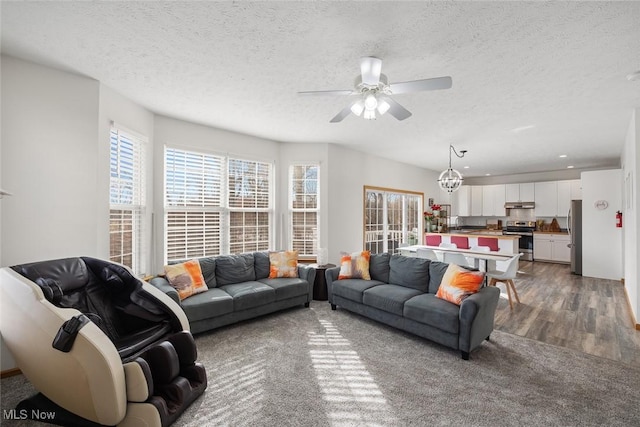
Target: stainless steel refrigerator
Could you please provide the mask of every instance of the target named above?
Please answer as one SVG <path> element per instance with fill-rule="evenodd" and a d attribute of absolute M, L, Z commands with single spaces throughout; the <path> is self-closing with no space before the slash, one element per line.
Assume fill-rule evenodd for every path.
<path fill-rule="evenodd" d="M 582 275 L 582 200 L 571 200 L 571 207 L 568 216 L 568 230 L 571 242 L 569 246 L 571 250 L 571 266 L 570 270 L 572 274 Z"/>

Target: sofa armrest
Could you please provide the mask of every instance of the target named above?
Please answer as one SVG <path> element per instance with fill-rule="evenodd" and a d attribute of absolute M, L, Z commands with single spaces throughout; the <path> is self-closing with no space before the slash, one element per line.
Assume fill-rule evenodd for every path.
<path fill-rule="evenodd" d="M 313 297 L 313 289 L 315 280 L 316 272 L 315 268 L 302 264 L 298 264 L 298 275 L 301 279 L 306 280 L 309 284 L 309 289 L 308 302 L 312 301 Z"/>
<path fill-rule="evenodd" d="M 179 296 L 176 290 L 169 283 L 164 277 L 155 277 L 148 282 L 149 283 L 157 288 L 173 299 L 177 304 L 181 306 Z"/>
<path fill-rule="evenodd" d="M 500 292 L 497 287 L 490 286 L 485 286 L 478 292 L 466 298 L 462 303 L 460 307 L 459 318 L 460 325 L 459 338 L 459 349 L 465 352 L 469 352 L 482 343 L 493 331 L 495 314 L 499 298 Z"/>
<path fill-rule="evenodd" d="M 340 266 L 330 268 L 325 271 L 325 277 L 327 288 L 328 301 L 333 305 L 332 290 L 332 285 L 334 281 L 338 280 L 340 270 Z"/>

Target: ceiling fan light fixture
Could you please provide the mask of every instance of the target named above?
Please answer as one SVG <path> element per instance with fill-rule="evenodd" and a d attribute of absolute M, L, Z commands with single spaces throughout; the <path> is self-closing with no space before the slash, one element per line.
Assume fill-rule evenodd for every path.
<path fill-rule="evenodd" d="M 365 109 L 363 118 L 369 120 L 376 120 L 375 109 L 369 110 L 370 109 Z"/>
<path fill-rule="evenodd" d="M 440 188 L 450 194 L 458 190 L 463 182 L 463 178 L 460 172 L 452 168 L 451 161 L 451 152 L 453 151 L 459 159 L 465 156 L 466 150 L 461 150 L 460 155 L 451 144 L 450 145 L 449 158 L 449 165 L 448 169 L 442 172 L 437 180 Z"/>
<path fill-rule="evenodd" d="M 357 116 L 361 116 L 365 108 L 364 101 L 360 100 L 351 105 L 351 112 Z"/>
<path fill-rule="evenodd" d="M 381 100 L 379 100 L 378 104 L 377 109 L 380 115 L 382 115 L 386 113 L 390 108 L 390 104 L 386 101 L 383 99 Z"/>
<path fill-rule="evenodd" d="M 370 110 L 372 111 L 376 109 L 378 105 L 378 101 L 374 93 L 369 93 L 365 95 L 364 100 L 364 105 L 366 110 Z"/>

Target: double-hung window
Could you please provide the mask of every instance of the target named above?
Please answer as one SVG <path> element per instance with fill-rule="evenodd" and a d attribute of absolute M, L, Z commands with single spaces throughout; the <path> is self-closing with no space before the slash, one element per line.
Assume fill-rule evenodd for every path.
<path fill-rule="evenodd" d="M 301 257 L 318 255 L 319 227 L 319 164 L 314 164 L 291 165 L 289 172 L 289 247 L 297 251 Z"/>
<path fill-rule="evenodd" d="M 370 187 L 364 187 L 364 204 L 365 208 L 364 223 L 364 248 L 374 253 L 390 252 L 395 253 L 401 244 L 415 244 L 419 242 L 420 236 L 423 200 L 423 193 Z"/>
<path fill-rule="evenodd" d="M 266 250 L 271 247 L 272 229 L 272 164 L 233 158 L 222 155 L 189 151 L 166 147 L 165 152 L 165 256 L 167 262 L 222 254 Z"/>
<path fill-rule="evenodd" d="M 123 264 L 131 268 L 135 274 L 141 275 L 148 272 L 145 218 L 146 203 L 145 196 L 145 166 L 146 138 L 112 125 L 110 132 L 110 260 Z"/>

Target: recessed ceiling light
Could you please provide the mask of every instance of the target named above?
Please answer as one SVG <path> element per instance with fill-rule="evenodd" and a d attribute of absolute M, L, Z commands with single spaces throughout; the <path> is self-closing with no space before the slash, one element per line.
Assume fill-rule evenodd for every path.
<path fill-rule="evenodd" d="M 568 156 L 566 154 L 562 154 L 558 156 L 561 158 L 565 158 Z"/>
<path fill-rule="evenodd" d="M 464 169 L 468 169 L 471 167 L 468 166 L 464 166 Z"/>
<path fill-rule="evenodd" d="M 627 75 L 626 78 L 630 81 L 636 81 L 640 80 L 640 70 L 635 72 L 634 72 Z"/>
<path fill-rule="evenodd" d="M 525 130 L 531 129 L 535 127 L 534 125 L 528 125 L 524 126 L 512 129 L 512 133 L 513 132 L 517 133 Z"/>
<path fill-rule="evenodd" d="M 486 173 L 485 176 L 490 176 L 491 174 L 490 173 Z"/>
<path fill-rule="evenodd" d="M 570 169 L 573 168 L 575 167 L 573 165 L 570 165 L 566 167 Z"/>

